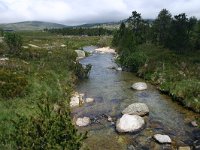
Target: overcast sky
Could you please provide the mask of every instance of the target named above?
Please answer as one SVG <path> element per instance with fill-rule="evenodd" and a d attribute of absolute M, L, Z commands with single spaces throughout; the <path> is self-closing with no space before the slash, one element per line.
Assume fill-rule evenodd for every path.
<path fill-rule="evenodd" d="M 161 9 L 166 8 L 174 15 L 184 12 L 189 16 L 195 16 L 200 19 L 200 0 L 0 0 L 0 23 L 5 23 L 25 21 L 44 21 L 60 23 L 68 25 L 72 25 L 88 23 L 92 23 L 114 21 L 118 21 L 126 18 L 131 15 L 131 11 L 135 10 L 140 13 L 141 13 L 143 18 L 150 19 L 155 18 Z"/>

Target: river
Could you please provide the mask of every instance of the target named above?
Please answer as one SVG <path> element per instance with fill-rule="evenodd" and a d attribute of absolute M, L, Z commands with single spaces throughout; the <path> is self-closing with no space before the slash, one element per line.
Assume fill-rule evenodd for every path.
<path fill-rule="evenodd" d="M 88 131 L 88 137 L 85 141 L 85 145 L 92 150 L 107 150 L 146 149 L 175 149 L 180 146 L 192 145 L 195 139 L 194 134 L 198 129 L 190 125 L 190 122 L 194 120 L 194 117 L 198 117 L 200 116 L 184 108 L 177 103 L 172 101 L 170 97 L 163 95 L 152 85 L 147 83 L 148 89 L 144 91 L 135 91 L 130 88 L 133 83 L 144 80 L 135 76 L 133 73 L 115 70 L 110 68 L 116 65 L 113 59 L 113 54 L 104 54 L 94 53 L 94 54 L 81 60 L 80 63 L 85 64 L 92 64 L 92 69 L 89 78 L 78 83 L 76 90 L 80 93 L 85 93 L 86 97 L 92 97 L 95 99 L 95 103 L 90 103 L 78 108 L 73 109 L 72 113 L 75 118 L 86 116 L 92 118 L 92 124 L 87 127 L 78 128 L 80 132 Z M 107 120 L 106 116 L 111 116 L 115 120 L 121 117 L 121 113 L 123 109 L 134 102 L 140 102 L 145 103 L 148 105 L 150 112 L 148 116 L 144 117 L 146 122 L 145 128 L 140 132 L 128 134 L 120 134 L 116 132 L 115 125 Z M 152 136 L 157 133 L 166 134 L 170 136 L 173 141 L 171 145 L 166 144 L 164 145 L 157 144 L 152 138 Z M 85 51 L 93 52 L 96 47 L 94 46 L 83 47 Z"/>

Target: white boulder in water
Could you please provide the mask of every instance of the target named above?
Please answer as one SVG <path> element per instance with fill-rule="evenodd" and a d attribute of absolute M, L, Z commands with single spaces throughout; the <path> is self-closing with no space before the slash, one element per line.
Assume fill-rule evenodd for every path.
<path fill-rule="evenodd" d="M 139 130 L 144 126 L 145 122 L 143 118 L 137 115 L 131 115 L 125 114 L 119 119 L 118 120 L 116 124 L 116 130 L 119 132 L 134 132 Z"/>
<path fill-rule="evenodd" d="M 118 71 L 122 71 L 122 68 L 121 67 L 117 67 L 116 70 Z"/>
<path fill-rule="evenodd" d="M 94 102 L 94 99 L 92 98 L 87 98 L 86 97 L 85 102 L 88 103 Z"/>
<path fill-rule="evenodd" d="M 143 116 L 149 113 L 149 109 L 147 105 L 143 103 L 134 103 L 125 108 L 122 112 L 123 114 L 136 115 Z"/>
<path fill-rule="evenodd" d="M 74 107 L 78 106 L 83 103 L 83 95 L 76 92 L 77 93 L 74 93 L 70 100 L 70 107 Z"/>
<path fill-rule="evenodd" d="M 134 83 L 132 86 L 133 89 L 138 90 L 143 90 L 147 89 L 147 84 L 143 82 L 136 82 L 138 83 Z"/>
<path fill-rule="evenodd" d="M 168 135 L 157 134 L 153 136 L 156 141 L 162 144 L 165 144 L 173 142 L 171 140 L 171 139 Z"/>
<path fill-rule="evenodd" d="M 82 50 L 75 50 L 75 52 L 76 52 L 78 56 L 77 59 L 80 59 L 85 58 L 85 52 Z"/>
<path fill-rule="evenodd" d="M 81 127 L 88 126 L 89 125 L 91 121 L 89 117 L 84 117 L 82 118 L 78 118 L 76 121 L 76 125 Z"/>
<path fill-rule="evenodd" d="M 8 61 L 10 59 L 6 57 L 3 58 L 0 58 L 0 61 Z"/>

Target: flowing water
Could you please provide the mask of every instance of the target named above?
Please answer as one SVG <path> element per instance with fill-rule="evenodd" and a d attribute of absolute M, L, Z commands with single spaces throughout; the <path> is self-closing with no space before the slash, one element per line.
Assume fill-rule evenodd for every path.
<path fill-rule="evenodd" d="M 183 108 L 183 107 L 172 101 L 170 97 L 163 95 L 157 90 L 155 86 L 148 84 L 148 89 L 144 91 L 135 91 L 130 88 L 133 83 L 143 80 L 135 76 L 133 73 L 121 71 L 117 71 L 110 68 L 116 65 L 111 54 L 104 54 L 94 53 L 94 54 L 80 61 L 83 64 L 92 64 L 92 68 L 89 79 L 80 82 L 77 86 L 77 91 L 80 93 L 85 93 L 85 97 L 93 97 L 96 102 L 83 105 L 82 107 L 72 109 L 73 118 L 88 116 L 93 120 L 91 126 L 78 128 L 80 132 L 88 131 L 88 137 L 85 141 L 85 145 L 92 150 L 107 150 L 146 149 L 175 149 L 179 146 L 192 145 L 195 139 L 194 134 L 198 129 L 191 126 L 190 123 L 195 117 L 199 117 L 199 115 Z M 146 103 L 150 110 L 149 116 L 145 117 L 146 124 L 144 129 L 138 133 L 126 134 L 120 134 L 116 132 L 114 123 L 107 121 L 107 116 L 111 116 L 115 122 L 119 118 L 121 117 L 121 113 L 123 109 L 134 102 L 139 102 Z M 152 136 L 157 133 L 166 134 L 170 136 L 173 141 L 171 145 L 158 145 L 152 138 Z M 96 47 L 92 46 L 84 47 L 85 51 L 93 52 Z"/>

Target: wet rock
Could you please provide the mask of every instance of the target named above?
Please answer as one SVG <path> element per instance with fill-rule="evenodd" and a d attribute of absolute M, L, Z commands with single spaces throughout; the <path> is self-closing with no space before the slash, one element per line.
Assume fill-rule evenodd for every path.
<path fill-rule="evenodd" d="M 195 139 L 198 140 L 200 139 L 200 129 L 196 129 L 198 130 L 195 130 L 192 132 Z"/>
<path fill-rule="evenodd" d="M 147 89 L 147 84 L 143 82 L 136 82 L 138 83 L 134 83 L 132 86 L 133 89 L 138 90 L 143 90 Z"/>
<path fill-rule="evenodd" d="M 88 103 L 94 102 L 94 99 L 92 98 L 87 98 L 86 97 L 85 102 Z"/>
<path fill-rule="evenodd" d="M 194 145 L 194 150 L 200 150 L 200 140 L 196 140 L 195 142 L 194 140 L 193 147 Z"/>
<path fill-rule="evenodd" d="M 113 120 L 109 115 L 107 119 L 109 122 L 112 122 Z"/>
<path fill-rule="evenodd" d="M 88 126 L 89 125 L 91 121 L 89 117 L 84 117 L 82 118 L 78 118 L 76 122 L 76 125 L 81 127 Z"/>
<path fill-rule="evenodd" d="M 198 127 L 198 125 L 196 121 L 192 121 L 191 124 L 193 127 Z"/>
<path fill-rule="evenodd" d="M 162 144 L 168 144 L 166 143 L 170 144 L 172 142 L 170 137 L 167 135 L 157 134 L 152 137 L 158 142 Z"/>
<path fill-rule="evenodd" d="M 118 132 L 134 132 L 139 130 L 144 126 L 145 122 L 143 118 L 137 115 L 131 115 L 125 114 L 119 119 L 118 120 L 116 124 L 116 128 Z"/>
<path fill-rule="evenodd" d="M 122 71 L 122 68 L 121 67 L 117 67 L 116 70 L 118 71 Z"/>
<path fill-rule="evenodd" d="M 188 146 L 182 146 L 184 147 L 179 147 L 178 150 L 190 150 L 192 149 Z"/>
<path fill-rule="evenodd" d="M 127 150 L 136 150 L 136 149 L 133 145 L 129 145 L 127 148 Z"/>
<path fill-rule="evenodd" d="M 134 103 L 125 108 L 122 112 L 123 114 L 136 115 L 143 116 L 149 113 L 149 109 L 147 105 L 143 103 Z"/>
<path fill-rule="evenodd" d="M 85 52 L 82 50 L 75 50 L 75 52 L 76 52 L 78 56 L 77 59 L 80 59 L 85 58 Z"/>
<path fill-rule="evenodd" d="M 3 58 L 0 58 L 0 61 L 8 61 L 10 59 L 6 57 Z"/>

